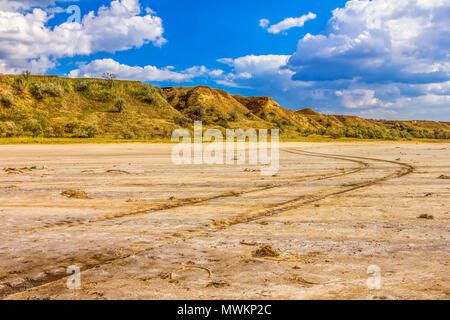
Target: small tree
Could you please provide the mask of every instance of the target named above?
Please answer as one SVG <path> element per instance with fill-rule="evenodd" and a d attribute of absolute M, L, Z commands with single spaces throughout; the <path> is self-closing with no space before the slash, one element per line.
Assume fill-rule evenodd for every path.
<path fill-rule="evenodd" d="M 116 112 L 121 113 L 125 108 L 125 100 L 121 98 L 119 98 L 116 102 L 115 106 Z"/>
<path fill-rule="evenodd" d="M 105 72 L 104 74 L 103 72 L 103 78 L 108 81 L 109 85 L 109 88 L 112 88 L 114 80 L 117 78 L 117 75 L 109 72 Z"/>
<path fill-rule="evenodd" d="M 28 81 L 31 76 L 31 72 L 30 70 L 26 70 L 22 72 L 22 75 L 25 80 Z"/>

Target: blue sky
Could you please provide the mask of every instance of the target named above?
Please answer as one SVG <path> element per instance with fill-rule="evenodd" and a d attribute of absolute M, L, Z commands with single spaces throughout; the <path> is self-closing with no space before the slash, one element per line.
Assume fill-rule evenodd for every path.
<path fill-rule="evenodd" d="M 291 1 L 269 0 L 262 1 L 250 0 L 243 1 L 239 0 L 219 1 L 203 0 L 183 1 L 179 0 L 155 0 L 141 1 L 141 5 L 150 7 L 163 20 L 164 37 L 169 41 L 159 49 L 149 45 L 145 46 L 140 49 L 117 53 L 115 57 L 123 63 L 143 65 L 152 64 L 160 66 L 173 65 L 179 69 L 188 68 L 194 65 L 222 66 L 216 60 L 223 57 L 238 57 L 250 54 L 260 55 L 267 54 L 292 54 L 295 50 L 298 39 L 308 32 L 313 33 L 321 32 L 332 15 L 331 10 L 335 8 L 337 4 L 345 4 L 345 1 Z M 310 11 L 317 12 L 318 17 L 315 21 L 311 21 L 302 28 L 297 28 L 283 36 L 270 34 L 259 26 L 259 20 L 265 17 L 274 21 L 280 21 L 289 16 L 300 16 Z M 80 1 L 78 4 L 84 13 L 109 3 L 109 1 Z M 50 21 L 50 25 L 62 22 L 56 20 Z M 99 53 L 98 57 L 109 56 Z M 64 18 L 67 14 L 62 14 L 60 18 Z"/>
<path fill-rule="evenodd" d="M 343 5 L 346 1 L 291 1 L 265 0 L 262 6 L 261 1 L 251 0 L 242 1 L 237 0 L 223 1 L 199 0 L 188 1 L 174 0 L 140 0 L 141 7 L 150 7 L 163 22 L 164 33 L 167 43 L 160 47 L 155 47 L 150 44 L 137 49 L 118 52 L 111 54 L 102 52 L 85 57 L 79 56 L 75 59 L 71 58 L 60 61 L 66 63 L 48 71 L 61 76 L 73 70 L 73 65 L 64 65 L 81 61 L 91 61 L 96 59 L 111 58 L 128 65 L 154 65 L 159 67 L 174 66 L 178 70 L 200 65 L 206 65 L 210 68 L 224 68 L 223 64 L 219 63 L 217 59 L 230 57 L 235 58 L 245 56 L 250 54 L 257 55 L 273 54 L 288 55 L 295 51 L 298 39 L 308 33 L 320 33 L 326 26 L 327 22 L 332 16 L 331 10 L 335 9 L 337 4 Z M 302 28 L 296 28 L 283 35 L 277 35 L 271 34 L 259 26 L 259 22 L 263 17 L 275 21 L 282 21 L 285 17 L 300 16 L 311 11 L 318 14 L 317 19 L 309 22 Z M 75 4 L 80 7 L 82 15 L 97 9 L 102 5 L 107 5 L 111 2 L 95 0 L 67 3 L 64 7 Z M 64 12 L 48 22 L 51 27 L 61 23 L 70 15 Z M 197 79 L 194 84 L 206 84 L 222 88 L 209 79 Z M 158 85 L 174 85 L 174 82 L 162 82 Z M 246 90 L 230 90 L 238 93 Z"/>
<path fill-rule="evenodd" d="M 103 72 L 113 72 L 123 79 L 135 79 L 162 86 L 181 85 L 185 86 L 206 85 L 245 95 L 267 95 L 278 101 L 283 107 L 294 109 L 310 107 L 325 113 L 358 115 L 369 118 L 450 120 L 450 39 L 449 27 L 450 5 L 446 0 L 352 0 L 348 1 L 222 0 L 99 0 L 95 1 L 13 0 L 0 0 L 0 73 L 17 73 L 29 68 L 35 73 L 77 77 L 100 77 Z M 71 15 L 65 10 L 75 4 L 80 10 L 80 21 L 67 21 Z"/>

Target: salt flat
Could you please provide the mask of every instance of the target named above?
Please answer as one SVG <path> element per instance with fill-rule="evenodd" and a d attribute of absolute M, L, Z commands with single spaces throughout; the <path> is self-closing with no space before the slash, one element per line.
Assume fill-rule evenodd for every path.
<path fill-rule="evenodd" d="M 281 143 L 280 170 L 276 176 L 262 177 L 258 166 L 242 165 L 173 165 L 170 155 L 173 144 L 39 145 L 0 146 L 0 168 L 15 169 L 0 172 L 0 298 L 7 299 L 346 299 L 450 299 L 450 180 L 444 178 L 450 175 L 450 145 L 437 143 L 359 142 L 331 143 Z M 68 266 L 79 266 L 81 270 L 81 290 L 67 289 Z M 60 194 L 68 190 L 83 191 L 71 198 Z M 371 286 L 375 277 L 380 280 L 378 289 Z M 369 266 L 380 274 L 367 274 Z"/>

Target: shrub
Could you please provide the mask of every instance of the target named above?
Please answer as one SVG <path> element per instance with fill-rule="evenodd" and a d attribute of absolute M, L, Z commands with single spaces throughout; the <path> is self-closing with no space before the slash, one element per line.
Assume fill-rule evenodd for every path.
<path fill-rule="evenodd" d="M 157 101 L 157 97 L 159 93 L 157 89 L 154 87 L 150 85 L 144 85 L 140 91 L 137 95 L 137 98 L 143 102 L 150 104 L 154 103 Z"/>
<path fill-rule="evenodd" d="M 236 111 L 231 111 L 233 112 L 229 112 L 228 115 L 229 116 L 228 120 L 234 122 L 238 120 L 238 115 Z"/>
<path fill-rule="evenodd" d="M 89 91 L 89 83 L 87 81 L 83 80 L 80 80 L 76 82 L 74 86 L 75 91 L 80 92 L 85 92 Z"/>
<path fill-rule="evenodd" d="M 25 80 L 22 78 L 15 78 L 13 83 L 12 86 L 14 89 L 21 93 L 25 91 L 27 85 Z"/>
<path fill-rule="evenodd" d="M 205 111 L 203 107 L 199 106 L 193 106 L 186 109 L 186 113 L 189 118 L 195 121 L 203 121 L 205 118 Z"/>
<path fill-rule="evenodd" d="M 73 88 L 71 82 L 70 82 L 66 79 L 58 79 L 58 80 L 57 84 L 64 90 L 62 91 L 70 92 L 72 89 Z"/>
<path fill-rule="evenodd" d="M 125 105 L 125 100 L 122 98 L 120 98 L 116 101 L 115 106 L 115 111 L 119 113 L 120 113 L 124 110 L 126 106 Z"/>
<path fill-rule="evenodd" d="M 122 131 L 120 134 L 120 138 L 123 139 L 128 139 L 126 140 L 133 139 L 136 137 L 134 132 L 130 131 Z"/>
<path fill-rule="evenodd" d="M 3 106 L 8 108 L 14 106 L 15 102 L 15 101 L 14 97 L 12 93 L 8 92 L 9 93 L 3 94 L 0 98 L 0 102 L 1 102 Z"/>
<path fill-rule="evenodd" d="M 65 133 L 74 134 L 76 133 L 80 126 L 80 123 L 75 121 L 71 121 L 73 122 L 69 122 L 65 124 L 64 125 L 64 131 Z"/>
<path fill-rule="evenodd" d="M 47 137 L 64 137 L 66 132 L 65 131 L 65 124 L 63 120 L 57 119 L 53 119 L 51 124 L 44 129 L 44 136 Z"/>
<path fill-rule="evenodd" d="M 274 123 L 277 127 L 281 129 L 286 126 L 290 125 L 290 122 L 288 120 L 284 119 L 274 119 L 270 122 Z"/>
<path fill-rule="evenodd" d="M 33 96 L 37 99 L 39 100 L 48 97 L 59 97 L 63 95 L 64 91 L 64 89 L 58 84 L 53 82 L 50 82 L 46 83 L 35 83 L 31 85 L 30 91 Z"/>
<path fill-rule="evenodd" d="M 96 136 L 99 132 L 98 126 L 90 124 L 84 124 L 86 125 L 82 125 L 75 130 L 73 135 L 79 138 L 92 138 Z"/>
<path fill-rule="evenodd" d="M 175 124 L 179 125 L 181 127 L 185 128 L 189 126 L 190 125 L 190 121 L 186 117 L 180 116 L 174 116 L 173 120 Z"/>
<path fill-rule="evenodd" d="M 14 137 L 19 136 L 22 134 L 22 130 L 13 122 L 11 121 L 8 121 L 0 123 L 0 133 L 2 137 Z"/>
<path fill-rule="evenodd" d="M 228 121 L 228 117 L 226 116 L 219 110 L 216 107 L 212 106 L 207 109 L 206 110 L 206 114 L 208 117 L 209 118 L 204 120 L 205 124 L 210 124 L 214 122 L 215 123 L 221 125 L 218 123 L 227 123 Z"/>
<path fill-rule="evenodd" d="M 28 133 L 32 136 L 35 137 L 40 136 L 43 134 L 43 130 L 41 125 L 38 120 L 32 119 L 25 124 L 23 130 Z"/>
<path fill-rule="evenodd" d="M 228 121 L 227 117 L 221 112 L 219 110 L 216 115 L 217 119 L 217 121 L 221 121 L 224 120 Z"/>
<path fill-rule="evenodd" d="M 220 119 L 215 123 L 218 125 L 224 128 L 230 128 L 229 124 L 227 119 Z"/>
<path fill-rule="evenodd" d="M 219 112 L 214 106 L 210 106 L 207 110 L 206 108 L 206 115 L 210 116 L 214 116 L 215 115 Z"/>
<path fill-rule="evenodd" d="M 97 125 L 84 123 L 80 121 L 72 121 L 62 125 L 58 122 L 51 126 L 52 130 L 51 130 L 54 136 L 60 137 L 68 135 L 72 137 L 81 138 L 92 138 L 96 136 L 100 132 Z"/>
<path fill-rule="evenodd" d="M 330 133 L 330 137 L 334 139 L 337 139 L 343 137 L 342 133 L 338 131 L 331 131 Z"/>

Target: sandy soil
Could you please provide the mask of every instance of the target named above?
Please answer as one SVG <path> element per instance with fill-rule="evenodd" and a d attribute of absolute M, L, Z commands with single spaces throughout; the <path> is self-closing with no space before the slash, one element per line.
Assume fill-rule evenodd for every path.
<path fill-rule="evenodd" d="M 170 159 L 171 145 L 126 144 L 122 145 L 38 145 L 0 146 L 0 168 L 23 168 L 37 166 L 32 170 L 0 171 L 0 299 L 450 299 L 450 181 L 440 176 L 450 176 L 450 144 L 392 143 L 368 143 L 282 143 L 280 173 L 273 177 L 262 177 L 253 166 L 174 166 Z M 81 290 L 67 289 L 67 268 L 74 265 L 81 267 Z M 368 266 L 380 268 L 381 289 L 369 288 L 366 281 L 374 276 L 367 273 Z M 275 251 L 258 249 L 269 244 Z M 61 193 L 68 190 L 77 190 L 85 193 Z"/>

